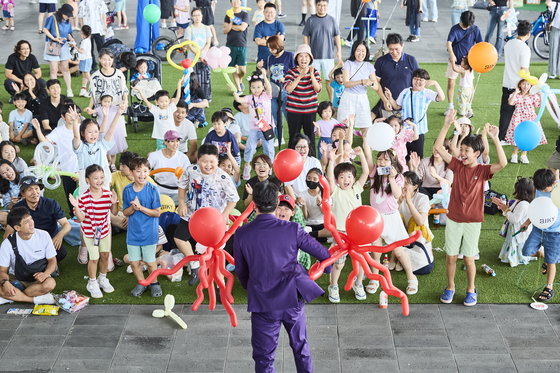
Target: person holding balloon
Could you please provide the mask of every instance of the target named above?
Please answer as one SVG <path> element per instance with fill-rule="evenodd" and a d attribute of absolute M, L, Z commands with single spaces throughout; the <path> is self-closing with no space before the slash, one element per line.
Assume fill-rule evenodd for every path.
<path fill-rule="evenodd" d="M 303 162 L 304 166 L 300 175 L 293 180 L 285 182 L 286 195 L 288 194 L 294 198 L 300 197 L 303 192 L 307 190 L 306 177 L 308 171 L 313 168 L 321 168 L 320 160 L 308 154 L 313 150 L 311 140 L 305 134 L 297 133 L 290 144 L 290 148 L 295 149 L 299 154 Z"/>
<path fill-rule="evenodd" d="M 471 135 L 462 140 L 459 157 L 454 157 L 444 148 L 443 143 L 449 129 L 456 118 L 456 110 L 451 110 L 445 118 L 445 122 L 438 136 L 434 147 L 454 174 L 453 186 L 450 197 L 445 234 L 445 241 L 447 284 L 440 299 L 442 303 L 452 303 L 455 292 L 455 277 L 457 256 L 461 253 L 466 267 L 467 284 L 466 295 L 463 305 L 468 306 L 476 306 L 478 294 L 475 284 L 476 271 L 475 257 L 478 252 L 478 244 L 481 228 L 481 224 L 484 220 L 484 192 L 485 182 L 507 165 L 507 159 L 500 143 L 498 127 L 486 124 L 486 131 L 493 141 L 497 152 L 498 162 L 491 165 L 479 165 L 476 160 L 484 150 L 485 146 L 481 137 Z"/>
<path fill-rule="evenodd" d="M 197 77 L 201 87 L 207 99 L 211 101 L 212 99 L 211 82 L 211 71 L 209 66 L 206 61 L 206 52 L 211 48 L 212 33 L 210 27 L 202 23 L 202 9 L 197 7 L 192 10 L 191 15 L 192 23 L 185 30 L 184 40 L 189 40 L 195 42 L 198 46 L 200 50 L 200 57 L 196 64 L 193 67 L 193 72 Z M 195 46 L 188 44 L 188 59 L 194 61 L 197 52 Z M 190 93 L 194 92 L 192 89 Z"/>
<path fill-rule="evenodd" d="M 540 91 L 534 94 L 530 94 L 530 90 L 532 86 L 527 80 L 523 79 L 518 82 L 514 92 L 510 96 L 508 102 L 510 106 L 516 106 L 506 134 L 505 140 L 511 145 L 514 145 L 514 148 L 510 163 L 518 163 L 518 153 L 519 149 L 516 145 L 514 135 L 516 128 L 521 122 L 528 121 L 533 121 L 537 118 L 537 114 L 535 112 L 535 108 L 541 106 L 542 94 Z M 539 121 L 537 123 L 542 135 L 539 145 L 543 145 L 547 144 L 547 141 Z M 521 163 L 525 164 L 529 163 L 526 150 L 523 150 L 520 159 Z"/>
<path fill-rule="evenodd" d="M 544 257 L 544 262 L 542 266 L 542 274 L 547 276 L 547 284 L 540 295 L 537 298 L 538 301 L 550 301 L 555 295 L 553 287 L 556 271 L 556 263 L 560 263 L 560 219 L 557 218 L 560 211 L 551 199 L 552 191 L 556 185 L 557 181 L 553 171 L 544 168 L 536 171 L 533 177 L 533 182 L 536 190 L 535 199 L 531 203 L 529 210 L 529 218 L 521 225 L 520 229 L 522 232 L 527 231 L 530 224 L 533 224 L 533 228 L 524 244 L 522 254 L 526 256 Z"/>

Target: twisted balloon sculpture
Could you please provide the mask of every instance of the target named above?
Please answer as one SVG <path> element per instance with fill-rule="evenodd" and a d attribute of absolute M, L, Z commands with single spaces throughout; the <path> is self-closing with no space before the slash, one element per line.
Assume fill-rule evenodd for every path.
<path fill-rule="evenodd" d="M 168 50 L 167 55 L 167 60 L 171 66 L 175 67 L 175 68 L 184 72 L 184 99 L 189 106 L 190 102 L 190 75 L 193 71 L 193 66 L 197 63 L 200 56 L 200 49 L 197 43 L 193 41 L 185 41 L 181 43 L 173 46 Z M 186 59 L 181 62 L 181 66 L 174 63 L 171 58 L 171 54 L 174 50 L 182 47 L 188 45 L 192 45 L 196 48 L 196 52 L 195 57 L 192 61 L 190 59 Z"/>
<path fill-rule="evenodd" d="M 225 46 L 219 48 L 215 47 L 210 48 L 203 56 L 206 60 L 208 65 L 211 67 L 214 72 L 218 73 L 222 73 L 228 84 L 236 92 L 236 88 L 234 84 L 231 80 L 228 74 L 235 72 L 235 67 L 230 67 L 229 64 L 231 61 L 231 55 L 230 57 L 231 49 Z"/>
<path fill-rule="evenodd" d="M 42 142 L 36 146 L 34 154 L 34 159 L 37 165 L 35 166 L 29 167 L 23 172 L 23 176 L 33 175 L 38 178 L 41 183 L 47 188 L 52 190 L 57 188 L 61 185 L 61 180 L 60 176 L 68 176 L 78 178 L 80 174 L 69 172 L 61 171 L 62 168 L 69 163 L 72 162 L 72 158 L 65 153 L 59 154 L 55 157 L 55 152 L 57 152 L 57 146 L 48 142 Z M 48 179 L 52 177 L 55 179 L 55 183 L 50 184 Z"/>
<path fill-rule="evenodd" d="M 527 72 L 522 70 L 517 74 L 534 86 L 530 90 L 529 94 L 535 94 L 542 91 L 542 100 L 540 109 L 534 122 L 539 122 L 544 112 L 545 107 L 547 108 L 549 113 L 555 122 L 560 126 L 560 109 L 556 98 L 556 94 L 560 94 L 560 89 L 551 89 L 549 85 L 546 83 L 548 76 L 545 72 L 538 79 Z M 542 104 L 544 101 L 545 105 Z"/>

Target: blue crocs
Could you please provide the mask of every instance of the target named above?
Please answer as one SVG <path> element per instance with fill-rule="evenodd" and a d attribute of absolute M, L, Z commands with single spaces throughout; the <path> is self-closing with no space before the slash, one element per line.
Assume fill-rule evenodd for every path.
<path fill-rule="evenodd" d="M 474 293 L 468 292 L 467 293 L 464 303 L 465 306 L 473 306 L 477 304 L 477 296 L 478 294 L 476 288 Z"/>
<path fill-rule="evenodd" d="M 452 303 L 455 290 L 448 290 L 447 287 L 446 287 L 440 299 L 442 303 L 448 304 Z"/>

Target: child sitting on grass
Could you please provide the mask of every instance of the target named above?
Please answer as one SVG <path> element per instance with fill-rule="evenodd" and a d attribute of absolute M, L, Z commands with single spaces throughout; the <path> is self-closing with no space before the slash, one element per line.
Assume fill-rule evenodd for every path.
<path fill-rule="evenodd" d="M 156 259 L 156 248 L 158 241 L 158 232 L 161 203 L 159 190 L 147 181 L 150 173 L 150 164 L 146 158 L 137 157 L 131 160 L 129 166 L 135 182 L 126 186 L 123 191 L 123 213 L 128 219 L 128 227 L 126 240 L 129 258 L 134 275 L 138 281 L 144 280 L 141 261 L 145 262 L 149 272 L 152 273 L 157 268 Z M 156 277 L 150 286 L 152 297 L 159 297 L 163 293 Z M 147 290 L 147 286 L 138 284 L 131 292 L 132 296 L 139 297 Z"/>
<path fill-rule="evenodd" d="M 452 303 L 455 290 L 455 276 L 457 256 L 461 253 L 466 267 L 467 282 L 467 292 L 463 305 L 468 306 L 476 306 L 478 294 L 474 282 L 476 274 L 475 256 L 478 252 L 478 244 L 481 228 L 481 224 L 484 219 L 484 190 L 485 182 L 508 164 L 498 136 L 499 131 L 498 127 L 486 124 L 485 129 L 493 141 L 497 151 L 498 163 L 490 165 L 479 165 L 476 160 L 484 150 L 484 143 L 481 136 L 469 135 L 462 141 L 458 158 L 454 157 L 447 152 L 443 145 L 444 140 L 451 125 L 455 121 L 456 111 L 452 109 L 445 118 L 445 122 L 434 146 L 445 162 L 449 163 L 448 168 L 452 170 L 454 174 L 453 186 L 450 199 L 445 233 L 446 269 L 448 283 L 440 299 L 443 303 Z"/>
<path fill-rule="evenodd" d="M 528 256 L 541 257 L 545 258 L 542 267 L 542 274 L 547 276 L 547 283 L 542 292 L 537 298 L 538 301 L 550 301 L 555 295 L 553 287 L 556 271 L 556 263 L 560 263 L 560 219 L 557 218 L 555 222 L 549 228 L 543 229 L 534 226 L 523 246 L 523 255 Z M 551 198 L 551 193 L 557 181 L 553 171 L 544 168 L 536 171 L 533 177 L 533 181 L 536 191 L 535 198 L 543 197 Z M 530 219 L 527 219 L 520 228 L 521 232 L 526 231 L 531 223 Z"/>

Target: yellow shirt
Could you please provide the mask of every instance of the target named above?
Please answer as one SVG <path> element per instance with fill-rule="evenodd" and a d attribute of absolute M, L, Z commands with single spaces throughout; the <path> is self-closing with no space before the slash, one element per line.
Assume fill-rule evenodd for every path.
<path fill-rule="evenodd" d="M 347 227 L 345 225 L 348 214 L 354 209 L 362 205 L 362 201 L 361 194 L 364 190 L 361 184 L 356 181 L 351 189 L 347 190 L 343 190 L 337 186 L 331 196 L 332 205 L 331 208 L 336 221 L 337 230 L 345 232 Z"/>
<path fill-rule="evenodd" d="M 112 172 L 112 175 L 110 187 L 115 189 L 118 197 L 119 203 L 118 207 L 119 211 L 123 211 L 123 203 L 122 194 L 124 187 L 133 182 L 127 176 L 123 176 L 120 171 Z M 148 181 L 152 184 L 157 187 L 157 186 L 151 177 L 148 177 Z"/>

